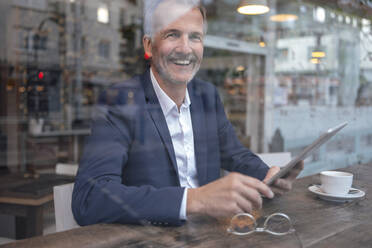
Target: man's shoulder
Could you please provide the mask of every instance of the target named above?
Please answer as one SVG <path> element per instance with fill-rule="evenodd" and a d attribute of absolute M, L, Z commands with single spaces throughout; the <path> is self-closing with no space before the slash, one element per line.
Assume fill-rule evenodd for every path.
<path fill-rule="evenodd" d="M 216 86 L 210 82 L 208 81 L 203 80 L 199 78 L 195 78 L 189 83 L 191 83 L 190 88 L 191 88 L 197 92 L 199 93 L 206 94 L 215 94 L 216 90 Z"/>

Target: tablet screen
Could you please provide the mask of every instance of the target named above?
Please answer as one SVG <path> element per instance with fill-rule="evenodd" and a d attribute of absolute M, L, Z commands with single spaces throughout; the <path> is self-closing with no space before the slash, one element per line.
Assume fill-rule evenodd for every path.
<path fill-rule="evenodd" d="M 318 148 L 325 143 L 333 136 L 339 131 L 347 125 L 347 121 L 343 123 L 338 125 L 334 127 L 329 129 L 308 146 L 297 156 L 293 159 L 284 167 L 267 182 L 267 185 L 271 185 L 275 180 L 284 176 L 300 161 L 304 160 L 307 157 L 316 149 Z"/>

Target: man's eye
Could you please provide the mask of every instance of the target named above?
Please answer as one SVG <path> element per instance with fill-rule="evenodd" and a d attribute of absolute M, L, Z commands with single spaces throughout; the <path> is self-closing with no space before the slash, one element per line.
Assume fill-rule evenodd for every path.
<path fill-rule="evenodd" d="M 171 38 L 177 37 L 177 34 L 175 33 L 170 33 L 166 35 L 167 39 L 168 37 Z"/>
<path fill-rule="evenodd" d="M 190 36 L 190 39 L 194 41 L 202 41 L 202 37 L 198 35 L 192 35 L 194 36 Z"/>

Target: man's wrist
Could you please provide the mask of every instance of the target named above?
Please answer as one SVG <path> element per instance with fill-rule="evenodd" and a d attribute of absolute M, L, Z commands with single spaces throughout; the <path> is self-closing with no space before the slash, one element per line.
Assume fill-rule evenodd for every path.
<path fill-rule="evenodd" d="M 188 189 L 187 198 L 187 205 L 186 212 L 187 216 L 198 213 L 202 213 L 202 209 L 203 209 L 201 202 L 198 200 L 198 196 L 199 188 L 190 188 Z"/>

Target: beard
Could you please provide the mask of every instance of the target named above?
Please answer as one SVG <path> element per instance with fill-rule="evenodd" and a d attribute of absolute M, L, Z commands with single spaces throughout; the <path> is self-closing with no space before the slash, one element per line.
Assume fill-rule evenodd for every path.
<path fill-rule="evenodd" d="M 200 68 L 201 60 L 195 53 L 184 54 L 182 53 L 173 52 L 170 54 L 161 61 L 154 61 L 153 65 L 161 78 L 162 78 L 167 82 L 173 84 L 180 85 L 189 83 L 194 77 Z M 172 74 L 169 69 L 168 71 L 165 65 L 172 64 L 177 64 L 177 61 L 189 61 L 190 64 L 187 66 L 192 66 L 192 70 L 190 72 L 190 76 L 186 79 L 181 80 L 176 78 L 176 75 L 172 75 Z M 190 70 L 190 68 L 185 68 L 185 70 Z"/>

